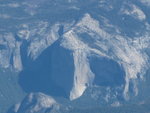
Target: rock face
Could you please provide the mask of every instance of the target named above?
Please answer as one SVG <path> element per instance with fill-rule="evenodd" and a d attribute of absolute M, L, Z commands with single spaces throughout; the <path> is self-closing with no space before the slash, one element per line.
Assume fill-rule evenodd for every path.
<path fill-rule="evenodd" d="M 28 1 L 20 2 L 16 1 L 16 4 L 8 3 L 1 3 L 0 8 L 11 10 L 14 8 L 20 13 L 25 15 L 20 16 L 16 14 L 0 14 L 1 23 L 0 34 L 0 66 L 3 68 L 10 68 L 24 75 L 29 76 L 30 80 L 21 84 L 24 90 L 28 85 L 29 81 L 32 85 L 32 75 L 34 79 L 38 78 L 38 79 L 35 85 L 31 87 L 31 91 L 39 91 L 43 92 L 42 88 L 51 88 L 43 93 L 52 94 L 58 94 L 60 96 L 64 96 L 68 98 L 72 101 L 78 99 L 83 96 L 87 89 L 88 90 L 97 87 L 104 87 L 102 88 L 96 88 L 100 90 L 103 89 L 107 92 L 109 90 L 114 96 L 116 98 L 112 105 L 119 105 L 119 99 L 117 100 L 118 95 L 126 101 L 131 99 L 131 97 L 135 97 L 139 95 L 139 81 L 144 81 L 146 73 L 149 69 L 150 24 L 149 20 L 150 14 L 146 11 L 149 11 L 149 2 L 146 0 L 139 0 L 135 1 L 121 0 L 90 0 L 85 3 L 80 0 L 67 0 L 63 2 L 56 0 L 50 2 L 47 0 L 39 0 L 38 2 L 26 0 Z M 48 96 L 41 94 L 30 94 L 20 106 L 16 112 L 17 113 L 32 113 L 37 112 L 43 113 L 57 105 L 56 101 Z M 96 59 L 101 62 L 97 64 L 100 68 L 95 70 L 94 68 L 96 64 L 90 62 Z M 108 93 L 109 97 L 104 99 L 108 102 L 112 99 Z M 122 78 L 119 83 L 115 83 L 117 78 Z M 33 103 L 27 110 L 23 108 Z M 110 66 L 106 64 L 109 63 L 111 67 L 105 67 L 105 65 Z M 5 27 L 9 25 L 14 27 Z M 41 84 L 41 86 L 36 86 L 37 84 Z M 2 25 L 3 21 L 6 25 Z M 12 24 L 16 21 L 16 25 Z M 53 89 L 55 85 L 56 90 Z M 73 62 L 73 65 L 69 62 Z M 109 73 L 113 75 L 105 74 Z M 41 78 L 45 76 L 45 79 Z M 64 95 L 61 95 L 62 91 Z M 18 20 L 23 20 L 19 22 Z M 49 57 L 44 57 L 49 55 Z M 41 80 L 46 80 L 45 82 Z M 67 73 L 60 73 L 65 72 Z"/>
<path fill-rule="evenodd" d="M 29 45 L 27 48 L 27 56 L 29 56 L 33 59 L 34 59 L 45 49 L 49 46 L 55 41 L 58 39 L 58 31 L 59 25 L 54 25 L 53 28 L 48 31 L 46 31 L 47 29 L 48 23 L 40 22 L 37 26 L 33 26 L 36 28 L 29 28 L 33 30 L 29 31 L 28 25 L 23 25 L 22 24 L 20 29 L 26 29 L 24 30 L 19 30 L 16 36 L 15 37 L 12 33 L 8 33 L 1 35 L 1 46 L 3 46 L 3 48 L 1 50 L 1 63 L 0 61 L 1 67 L 6 68 L 13 66 L 13 68 L 17 71 L 21 71 L 23 67 L 22 64 L 21 53 L 21 47 L 24 43 L 26 41 Z M 35 37 L 36 34 L 36 38 L 32 38 L 30 37 Z M 39 38 L 41 37 L 43 37 L 44 38 Z M 26 51 L 24 50 L 22 50 L 22 51 Z M 23 28 L 21 27 L 23 26 Z M 38 28 L 40 29 L 37 29 Z M 39 34 L 39 37 L 38 36 Z"/>
<path fill-rule="evenodd" d="M 53 44 L 56 41 L 61 38 L 60 46 L 72 51 L 74 62 L 74 79 L 73 86 L 70 92 L 70 99 L 73 100 L 81 96 L 85 90 L 88 86 L 92 86 L 95 75 L 90 68 L 88 57 L 95 55 L 96 56 L 101 58 L 104 57 L 113 60 L 119 64 L 124 69 L 125 73 L 125 81 L 123 94 L 125 99 L 128 99 L 129 86 L 131 81 L 138 79 L 138 73 L 141 79 L 144 73 L 148 67 L 148 61 L 149 57 L 147 55 L 144 51 L 144 49 L 148 48 L 150 38 L 146 35 L 143 36 L 136 39 L 131 39 L 128 37 L 124 37 L 118 33 L 112 34 L 107 32 L 102 29 L 99 22 L 91 17 L 90 14 L 85 14 L 81 20 L 77 24 L 73 26 L 68 30 L 60 37 L 59 32 L 61 24 L 56 24 L 51 27 L 47 32 L 48 23 L 39 23 L 35 28 L 39 27 L 40 25 L 40 29 L 33 29 L 29 31 L 32 37 L 35 35 L 39 35 L 39 37 L 35 38 L 25 38 L 26 41 L 28 41 L 29 45 L 27 48 L 27 56 L 30 56 L 34 60 L 47 48 Z M 11 64 L 11 58 L 12 60 L 12 64 L 13 68 L 19 71 L 23 70 L 21 55 L 20 51 L 22 41 L 16 41 L 15 37 L 11 34 L 7 34 L 1 38 L 6 40 L 8 44 L 7 46 L 12 50 L 7 49 L 3 49 L 0 51 L 4 53 L 1 54 L 3 60 L 1 60 L 1 64 L 4 68 L 8 68 Z M 134 83 L 134 90 L 136 96 L 138 93 L 138 88 L 136 87 L 136 83 Z M 64 29 L 66 26 L 64 23 Z M 88 37 L 84 37 L 84 35 L 87 36 Z M 39 33 L 35 34 L 34 32 Z M 7 57 L 3 57 L 7 55 Z M 26 35 L 21 35 L 24 36 Z"/>
<path fill-rule="evenodd" d="M 59 113 L 57 112 L 59 109 L 59 104 L 51 97 L 41 93 L 32 93 L 30 94 L 23 100 L 21 104 L 19 104 L 15 105 L 14 110 L 15 113 L 47 113 L 45 112 L 50 113 Z"/>

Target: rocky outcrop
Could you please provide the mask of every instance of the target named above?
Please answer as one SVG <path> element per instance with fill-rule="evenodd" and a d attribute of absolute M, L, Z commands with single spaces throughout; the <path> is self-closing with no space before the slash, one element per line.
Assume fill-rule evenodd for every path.
<path fill-rule="evenodd" d="M 32 93 L 28 95 L 20 104 L 16 104 L 13 111 L 11 112 L 18 113 L 58 113 L 60 105 L 51 97 L 41 93 Z"/>
<path fill-rule="evenodd" d="M 146 51 L 149 47 L 150 37 L 149 30 L 150 32 L 150 26 L 147 20 L 148 16 L 141 7 L 133 3 L 118 1 L 112 2 L 108 0 L 104 1 L 104 0 L 99 1 L 95 0 L 93 1 L 91 0 L 87 3 L 82 6 L 80 3 L 82 1 L 78 0 L 76 2 L 70 1 L 66 1 L 65 3 L 71 6 L 64 8 L 62 5 L 59 10 L 63 10 L 72 14 L 69 9 L 74 12 L 78 11 L 82 13 L 85 12 L 84 8 L 87 9 L 85 14 L 81 14 L 79 18 L 76 13 L 68 20 L 66 20 L 68 15 L 66 13 L 66 18 L 51 18 L 54 16 L 59 17 L 58 9 L 54 7 L 58 13 L 53 12 L 49 12 L 52 16 L 46 19 L 27 22 L 22 23 L 17 26 L 13 32 L 8 31 L 6 32 L 2 32 L 0 36 L 0 66 L 4 68 L 11 68 L 19 72 L 24 69 L 22 52 L 28 53 L 25 55 L 34 62 L 47 48 L 52 46 L 55 42 L 60 41 L 59 43 L 61 47 L 70 50 L 73 56 L 74 68 L 73 86 L 69 92 L 70 100 L 74 100 L 82 96 L 86 89 L 95 85 L 94 80 L 97 75 L 93 72 L 90 66 L 89 57 L 94 56 L 101 58 L 105 58 L 109 60 L 112 60 L 118 64 L 124 70 L 125 74 L 125 83 L 122 83 L 123 87 L 123 92 L 121 92 L 125 100 L 128 100 L 130 97 L 129 90 L 131 83 L 133 88 L 132 89 L 135 96 L 138 95 L 138 89 L 136 80 L 138 79 L 142 80 L 146 71 L 149 67 L 149 56 Z M 35 15 L 38 17 L 41 17 L 41 12 L 45 12 L 45 9 L 38 13 L 33 9 L 43 8 L 44 1 L 40 1 L 31 9 L 32 4 L 28 1 L 19 5 L 27 6 L 25 10 L 31 17 Z M 59 7 L 60 3 L 57 1 L 52 3 Z M 26 43 L 26 50 L 22 50 L 22 45 Z M 96 11 L 91 12 L 91 8 L 94 8 Z M 90 7 L 91 2 L 96 5 Z M 129 21 L 135 22 L 133 26 Z M 127 27 L 129 23 L 130 27 Z M 121 85 L 116 87 L 122 87 Z M 16 8 L 20 6 L 15 6 Z M 73 19 L 76 17 L 78 19 Z M 101 11 L 99 14 L 99 10 Z M 50 22 L 48 21 L 50 18 Z"/>

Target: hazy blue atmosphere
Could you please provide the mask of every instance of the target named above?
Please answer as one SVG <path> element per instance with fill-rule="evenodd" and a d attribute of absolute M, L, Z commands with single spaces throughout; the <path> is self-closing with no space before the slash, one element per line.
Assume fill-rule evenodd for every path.
<path fill-rule="evenodd" d="M 150 0 L 0 0 L 0 113 L 150 113 Z"/>

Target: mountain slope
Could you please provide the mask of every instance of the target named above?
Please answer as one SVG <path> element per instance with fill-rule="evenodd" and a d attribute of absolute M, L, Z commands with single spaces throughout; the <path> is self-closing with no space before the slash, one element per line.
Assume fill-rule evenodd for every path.
<path fill-rule="evenodd" d="M 67 0 L 63 1 L 57 0 L 41 0 L 37 1 L 33 0 L 24 0 L 20 1 L 16 0 L 13 1 L 7 0 L 5 1 L 0 1 L 0 66 L 2 70 L 8 69 L 10 71 L 15 72 L 19 76 L 15 76 L 12 72 L 12 77 L 14 76 L 19 92 L 22 92 L 22 97 L 25 91 L 27 94 L 31 93 L 35 94 L 36 101 L 28 105 L 29 107 L 22 108 L 18 106 L 21 111 L 15 111 L 18 112 L 27 112 L 31 111 L 36 112 L 32 106 L 39 106 L 40 102 L 40 98 L 50 96 L 55 99 L 61 104 L 65 104 L 66 109 L 72 110 L 74 108 L 80 109 L 80 106 L 87 109 L 87 106 L 94 108 L 96 106 L 100 107 L 104 106 L 115 107 L 123 106 L 127 104 L 135 104 L 145 102 L 147 96 L 150 93 L 148 85 L 149 80 L 150 34 L 150 13 L 149 2 L 146 0 L 90 0 L 86 1 L 78 0 Z M 47 110 L 42 106 L 38 112 L 47 112 Z M 0 90 L 2 92 L 5 87 L 2 82 Z M 14 95 L 20 95 L 17 91 Z M 24 100 L 20 104 L 24 106 Z M 3 95 L 8 95 L 8 91 Z M 22 91 L 19 87 L 20 87 L 24 90 Z M 17 98 L 14 103 L 18 101 Z M 8 88 L 12 89 L 14 88 L 10 87 Z M 11 81 L 9 87 L 12 83 Z M 36 94 L 41 96 L 36 96 Z"/>

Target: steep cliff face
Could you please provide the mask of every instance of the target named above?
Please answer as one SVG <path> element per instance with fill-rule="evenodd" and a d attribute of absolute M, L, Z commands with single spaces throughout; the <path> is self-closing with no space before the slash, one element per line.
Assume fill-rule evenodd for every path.
<path fill-rule="evenodd" d="M 0 65 L 2 69 L 12 69 L 19 73 L 19 84 L 25 92 L 29 93 L 32 92 L 42 92 L 48 94 L 46 95 L 58 96 L 69 99 L 71 101 L 82 100 L 81 97 L 92 96 L 89 98 L 100 98 L 110 105 L 115 105 L 112 103 L 120 103 L 118 105 L 123 101 L 129 101 L 133 98 L 137 98 L 140 94 L 141 88 L 139 84 L 143 84 L 146 79 L 149 68 L 149 59 L 150 33 L 149 35 L 150 28 L 149 2 L 145 0 L 132 1 L 124 0 L 126 1 L 116 0 L 89 0 L 87 3 L 80 0 L 67 0 L 62 2 L 58 0 L 53 1 L 43 0 L 45 1 L 40 0 L 37 2 L 33 0 L 29 1 L 21 1 L 23 2 L 16 1 L 12 2 L 10 1 L 2 2 L 0 6 L 1 11 L 0 18 L 1 24 L 0 31 Z"/>
<path fill-rule="evenodd" d="M 88 61 L 87 56 L 95 55 L 99 57 L 105 57 L 109 59 L 111 59 L 115 61 L 121 66 L 122 66 L 125 72 L 124 96 L 127 100 L 128 96 L 129 86 L 130 80 L 137 79 L 137 77 L 139 73 L 142 79 L 143 70 L 144 70 L 149 67 L 148 66 L 148 57 L 144 51 L 144 54 L 142 50 L 146 48 L 136 48 L 138 47 L 133 44 L 135 39 L 131 40 L 130 38 L 119 35 L 119 33 L 114 34 L 105 32 L 100 26 L 99 22 L 92 18 L 90 15 L 86 14 L 77 25 L 64 35 L 64 40 L 62 44 L 64 46 L 74 51 L 74 62 L 76 66 L 74 67 L 78 70 L 76 72 L 75 70 L 75 75 L 73 92 L 74 92 L 74 88 L 79 91 L 76 92 L 81 92 L 82 92 L 82 93 L 76 95 L 77 97 L 81 95 L 86 87 L 86 85 L 91 85 L 95 75 L 94 75 L 89 66 L 89 62 Z M 134 90 L 137 96 L 138 90 L 135 83 L 134 86 Z M 87 35 L 87 37 L 86 37 L 82 37 L 82 34 Z M 87 38 L 88 37 L 90 41 L 86 41 Z M 147 44 L 149 41 L 144 44 L 144 45 L 148 45 Z M 141 46 L 140 42 L 138 45 Z M 80 91 L 80 87 L 81 88 L 83 89 Z M 145 40 L 144 38 L 141 40 Z M 146 39 L 148 38 L 147 36 Z"/>
<path fill-rule="evenodd" d="M 125 72 L 125 81 L 124 86 L 124 90 L 123 94 L 125 99 L 129 98 L 128 95 L 130 82 L 134 81 L 134 79 L 143 78 L 143 75 L 146 71 L 148 67 L 148 61 L 149 57 L 144 50 L 148 48 L 149 42 L 149 38 L 146 33 L 143 37 L 139 37 L 135 39 L 131 39 L 130 37 L 125 37 L 118 33 L 109 33 L 102 29 L 99 22 L 91 17 L 89 14 L 85 14 L 82 19 L 73 26 L 71 26 L 69 30 L 63 31 L 64 32 L 60 37 L 60 26 L 62 25 L 64 26 L 63 30 L 65 30 L 67 24 L 54 24 L 51 28 L 47 29 L 48 23 L 40 23 L 34 28 L 30 31 L 19 31 L 18 36 L 21 40 L 17 41 L 11 33 L 3 35 L 2 40 L 3 38 L 2 44 L 7 43 L 5 46 L 8 46 L 1 50 L 1 67 L 7 68 L 11 66 L 18 71 L 22 71 L 23 69 L 22 61 L 21 56 L 21 46 L 23 42 L 21 37 L 25 37 L 26 33 L 29 32 L 28 38 L 23 38 L 28 42 L 27 51 L 27 56 L 34 60 L 47 48 L 51 46 L 57 40 L 61 39 L 60 46 L 72 51 L 74 63 L 74 80 L 72 89 L 70 92 L 70 99 L 72 100 L 80 97 L 88 86 L 92 86 L 94 78 L 96 76 L 91 70 L 89 61 L 88 57 L 95 55 L 96 56 L 101 58 L 105 57 L 116 62 L 122 67 Z M 134 84 L 133 82 L 135 95 L 139 94 L 138 93 L 138 89 L 135 82 Z M 37 37 L 33 38 L 36 34 Z M 39 27 L 39 29 L 36 28 Z M 139 77 L 138 76 L 139 73 Z"/>

